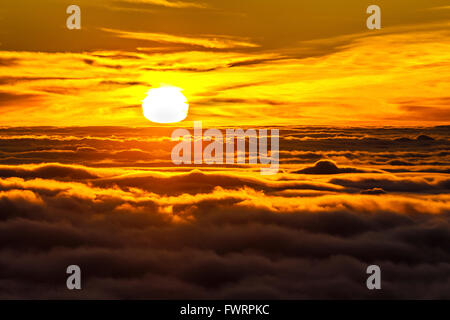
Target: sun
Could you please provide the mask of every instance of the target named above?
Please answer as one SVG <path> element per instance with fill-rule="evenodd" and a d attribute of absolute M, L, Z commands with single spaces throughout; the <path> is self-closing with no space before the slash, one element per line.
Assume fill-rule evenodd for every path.
<path fill-rule="evenodd" d="M 187 99 L 183 94 L 181 88 L 170 86 L 163 86 L 163 87 L 151 89 L 147 92 L 147 97 L 144 99 L 142 104 L 144 116 L 149 120 L 156 123 L 173 123 L 182 121 L 187 117 L 189 106 Z"/>

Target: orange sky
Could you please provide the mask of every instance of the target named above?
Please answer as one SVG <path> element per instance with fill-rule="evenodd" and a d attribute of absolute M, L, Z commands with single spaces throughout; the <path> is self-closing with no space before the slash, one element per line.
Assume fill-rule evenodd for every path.
<path fill-rule="evenodd" d="M 410 1 L 407 5 L 402 1 L 376 1 L 382 9 L 382 30 L 370 31 L 365 26 L 367 4 L 352 0 L 342 7 L 331 1 L 244 1 L 222 1 L 214 0 L 198 2 L 157 0 L 77 1 L 82 11 L 82 31 L 69 31 L 65 27 L 67 1 L 5 1 L 0 9 L 0 126 L 40 126 L 107 125 L 143 126 L 152 125 L 142 116 L 141 103 L 150 88 L 166 84 L 183 88 L 191 107 L 186 124 L 202 119 L 207 125 L 387 125 L 400 126 L 450 124 L 450 95 L 450 8 L 447 1 Z"/>

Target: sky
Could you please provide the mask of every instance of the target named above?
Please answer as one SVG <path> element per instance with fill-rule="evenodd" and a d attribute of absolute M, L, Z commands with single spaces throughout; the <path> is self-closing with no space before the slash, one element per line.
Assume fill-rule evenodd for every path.
<path fill-rule="evenodd" d="M 82 30 L 68 30 L 65 26 L 69 1 L 44 0 L 38 1 L 3 1 L 0 10 L 0 126 L 146 126 L 150 124 L 142 115 L 141 103 L 149 89 L 167 85 L 181 87 L 190 105 L 189 115 L 184 125 L 200 120 L 209 125 L 281 125 L 430 126 L 449 123 L 449 85 L 450 32 L 449 26 L 450 8 L 447 1 L 377 1 L 382 13 L 382 30 L 368 30 L 366 25 L 368 1 L 351 1 L 341 4 L 335 1 L 249 1 L 170 1 L 166 0 L 78 1 L 81 10 Z"/>

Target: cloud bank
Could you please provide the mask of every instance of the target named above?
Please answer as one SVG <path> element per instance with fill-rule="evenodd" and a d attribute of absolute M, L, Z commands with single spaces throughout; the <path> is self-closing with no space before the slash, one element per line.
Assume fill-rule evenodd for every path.
<path fill-rule="evenodd" d="M 383 129 L 334 129 L 286 129 L 282 135 L 284 143 L 283 153 L 299 159 L 285 164 L 284 171 L 273 177 L 262 177 L 252 168 L 182 168 L 166 166 L 138 167 L 136 160 L 166 156 L 163 151 L 151 153 L 146 144 L 153 145 L 156 136 L 143 138 L 138 128 L 134 136 L 128 129 L 111 128 L 112 136 L 106 128 L 57 128 L 33 129 L 34 135 L 26 128 L 3 128 L 1 138 L 3 163 L 0 167 L 0 298 L 78 298 L 221 299 L 262 298 L 281 299 L 326 298 L 357 299 L 450 298 L 450 276 L 450 181 L 448 174 L 424 170 L 418 173 L 415 165 L 394 165 L 402 172 L 390 172 L 387 162 L 402 155 L 411 162 L 424 160 L 430 147 L 437 159 L 445 150 L 445 135 L 439 134 L 441 129 L 397 129 L 389 134 Z M 83 277 L 83 290 L 74 293 L 65 288 L 65 268 L 72 264 L 80 265 Z M 366 289 L 366 266 L 377 263 L 382 269 L 382 291 L 373 292 Z M 352 152 L 340 150 L 341 145 L 332 142 L 343 137 L 355 139 Z M 383 140 L 393 144 L 404 137 L 390 153 L 376 147 Z M 139 143 L 141 150 L 117 151 L 116 146 Z M 292 146 L 293 142 L 315 147 L 300 152 Z M 378 138 L 372 144 L 360 143 L 359 136 Z M 417 139 L 422 133 L 435 138 L 425 144 Z M 379 159 L 379 165 L 368 165 L 369 158 Z M 134 157 L 134 166 L 130 167 L 126 157 Z M 329 157 L 317 162 L 317 156 Z M 34 144 L 17 143 L 18 139 Z M 430 167 L 437 169 L 443 165 L 435 164 Z"/>

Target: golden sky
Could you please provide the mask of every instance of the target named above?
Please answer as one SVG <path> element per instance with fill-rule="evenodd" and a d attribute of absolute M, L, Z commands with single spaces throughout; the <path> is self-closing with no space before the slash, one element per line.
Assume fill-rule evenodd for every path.
<path fill-rule="evenodd" d="M 191 108 L 186 124 L 199 119 L 211 125 L 386 125 L 400 126 L 450 124 L 450 18 L 449 1 L 346 1 L 344 5 L 334 1 L 275 1 L 185 1 L 151 0 L 43 1 L 3 0 L 0 10 L 0 125 L 7 126 L 91 126 L 147 126 L 151 124 L 142 116 L 141 103 L 149 89 L 166 84 L 183 88 Z M 382 9 L 382 30 L 366 29 L 366 7 L 377 3 Z M 82 30 L 67 30 L 65 23 L 68 16 L 65 11 L 70 3 L 81 6 Z"/>

